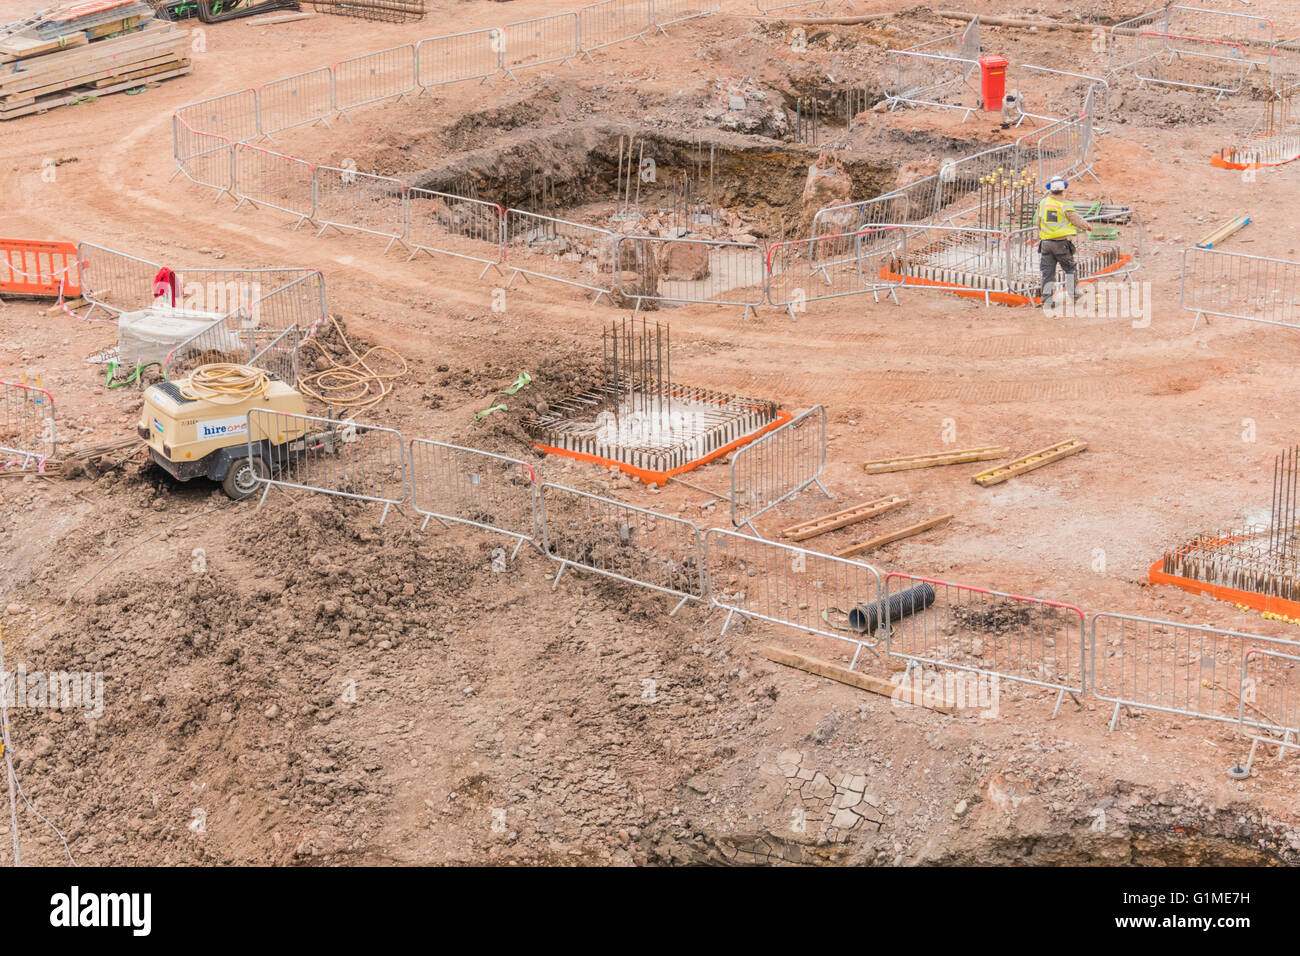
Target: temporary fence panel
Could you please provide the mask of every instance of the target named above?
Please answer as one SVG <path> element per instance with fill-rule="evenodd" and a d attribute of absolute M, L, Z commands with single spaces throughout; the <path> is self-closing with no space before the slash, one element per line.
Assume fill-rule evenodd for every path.
<path fill-rule="evenodd" d="M 1260 648 L 1290 654 L 1300 653 L 1300 643 L 1226 630 L 1107 612 L 1095 615 L 1091 621 L 1090 684 L 1095 697 L 1115 704 L 1110 726 L 1114 728 L 1121 706 L 1169 712 L 1227 722 L 1238 720 L 1243 655 L 1246 650 Z"/>
<path fill-rule="evenodd" d="M 730 470 L 730 502 L 732 523 L 736 527 L 754 527 L 752 521 L 771 508 L 795 495 L 815 483 L 828 498 L 833 497 L 820 483 L 826 460 L 826 414 L 823 406 L 817 405 L 742 447 L 733 455 Z"/>
<path fill-rule="evenodd" d="M 344 60 L 334 65 L 334 104 L 337 111 L 342 114 L 355 107 L 388 99 L 404 98 L 415 89 L 415 47 L 408 44 Z"/>
<path fill-rule="evenodd" d="M 503 47 L 501 29 L 492 28 L 420 40 L 416 47 L 417 83 L 423 89 L 470 80 L 484 81 L 500 72 Z"/>
<path fill-rule="evenodd" d="M 689 599 L 704 600 L 708 593 L 702 539 L 699 529 L 690 522 L 562 486 L 548 483 L 541 485 L 541 523 L 546 554 L 561 564 L 556 583 L 568 565 L 681 597 L 678 608 Z"/>
<path fill-rule="evenodd" d="M 850 669 L 856 666 L 863 649 L 875 647 L 884 637 L 883 588 L 879 572 L 868 565 L 714 527 L 705 533 L 711 602 L 728 612 L 722 629 L 724 634 L 736 614 L 792 627 L 845 642 L 854 648 Z"/>
<path fill-rule="evenodd" d="M 576 12 L 558 14 L 510 23 L 504 27 L 503 35 L 502 68 L 513 77 L 513 71 L 559 62 L 567 62 L 579 55 L 579 21 Z"/>
<path fill-rule="evenodd" d="M 234 149 L 234 176 L 232 192 L 238 197 L 237 207 L 247 202 L 255 206 L 265 206 L 298 216 L 295 228 L 305 222 L 314 220 L 316 209 L 315 167 L 303 160 L 255 146 L 237 144 Z"/>
<path fill-rule="evenodd" d="M 422 250 L 466 259 L 491 265 L 502 262 L 503 246 L 504 212 L 498 204 L 420 188 L 412 188 L 407 191 L 409 242 L 412 259 Z"/>
<path fill-rule="evenodd" d="M 908 49 L 886 51 L 883 69 L 884 93 L 891 107 L 906 104 L 935 106 L 965 110 L 969 114 L 980 107 L 980 92 L 969 80 L 978 70 L 978 61 L 943 51 L 950 47 L 960 48 L 956 34 Z"/>
<path fill-rule="evenodd" d="M 644 35 L 653 28 L 652 0 L 602 0 L 579 8 L 580 35 L 582 51 L 586 53 L 631 39 L 640 38 L 644 41 Z"/>
<path fill-rule="evenodd" d="M 982 181 L 993 175 L 1012 177 L 1023 172 L 1025 162 L 1018 144 L 1007 144 L 944 163 L 937 175 L 938 183 L 935 201 L 935 222 L 953 222 L 960 217 L 967 216 L 980 207 Z M 982 228 L 1001 228 L 1002 223 L 963 221 L 962 224 Z"/>
<path fill-rule="evenodd" d="M 252 302 L 249 315 L 258 329 L 282 330 L 295 325 L 305 338 L 315 334 L 328 319 L 328 302 L 326 282 L 322 272 L 313 270 L 290 282 L 267 291 Z"/>
<path fill-rule="evenodd" d="M 1191 248 L 1184 252 L 1180 284 L 1180 303 L 1182 308 L 1195 313 L 1197 323 L 1202 315 L 1217 315 L 1300 329 L 1300 262 L 1207 249 Z"/>
<path fill-rule="evenodd" d="M 417 438 L 409 443 L 412 501 L 415 512 L 425 516 L 425 526 L 430 518 L 443 522 L 453 521 L 518 538 L 520 543 L 536 540 L 540 535 L 536 499 L 536 476 L 532 465 L 520 460 L 473 449 Z"/>
<path fill-rule="evenodd" d="M 1088 147 L 1087 130 L 1090 126 L 1090 119 L 1063 119 L 1052 124 L 1039 135 L 1034 143 L 1037 156 L 1037 182 L 1044 184 L 1058 176 L 1069 180 L 1075 178 L 1086 165 L 1086 155 Z"/>
<path fill-rule="evenodd" d="M 336 110 L 334 100 L 334 72 L 327 68 L 320 68 L 265 83 L 260 90 L 260 132 L 267 136 L 281 131 L 316 122 L 327 122 Z"/>
<path fill-rule="evenodd" d="M 757 243 L 633 236 L 618 239 L 616 267 L 620 295 L 636 301 L 689 302 L 744 306 L 747 310 L 763 303 L 765 295 L 766 256 L 764 248 Z"/>
<path fill-rule="evenodd" d="M 897 225 L 878 228 L 868 227 L 854 233 L 825 236 L 776 244 L 768 250 L 768 300 L 772 305 L 788 309 L 793 317 L 809 301 L 866 293 L 890 292 L 902 282 L 901 277 L 889 278 L 887 268 L 897 259 L 906 258 L 906 227 Z"/>
<path fill-rule="evenodd" d="M 1163 30 L 1146 29 L 1161 32 L 1189 35 L 1199 38 L 1223 40 L 1243 47 L 1247 60 L 1257 66 L 1268 66 L 1276 38 L 1273 20 L 1248 14 L 1211 10 L 1180 5 L 1168 7 L 1168 27 Z"/>
<path fill-rule="evenodd" d="M 890 223 L 909 223 L 911 193 L 903 190 L 885 194 L 867 201 L 823 207 L 814 216 L 810 238 L 816 238 L 855 233 L 870 227 Z M 929 192 L 933 195 L 935 179 L 931 177 Z M 922 205 L 933 206 L 923 201 Z"/>
<path fill-rule="evenodd" d="M 1106 50 L 1107 54 L 1107 74 L 1111 75 L 1132 69 L 1138 64 L 1139 58 L 1137 37 L 1143 32 L 1169 32 L 1169 14 L 1167 8 L 1143 14 L 1120 22 L 1110 28 Z"/>
<path fill-rule="evenodd" d="M 90 243 L 81 243 L 78 247 L 80 282 L 83 297 L 95 307 L 100 307 L 115 313 L 145 309 L 154 302 L 153 288 L 155 276 L 161 268 L 161 264 L 112 250 Z"/>
<path fill-rule="evenodd" d="M 392 243 L 403 241 L 406 234 L 406 219 L 405 184 L 398 179 L 358 172 L 354 169 L 321 166 L 316 168 L 316 222 L 320 224 L 318 235 L 331 226 L 343 230 L 354 230 L 386 238 Z"/>
<path fill-rule="evenodd" d="M 919 584 L 933 589 L 932 603 L 889 624 L 888 655 L 926 664 L 983 673 L 1003 679 L 1057 690 L 1057 709 L 1065 692 L 1081 694 L 1085 691 L 1086 649 L 1083 612 L 1074 605 L 893 572 L 884 581 L 889 598 Z"/>
<path fill-rule="evenodd" d="M 248 365 L 267 372 L 281 381 L 296 387 L 298 379 L 298 362 L 302 331 L 295 325 L 280 331 L 272 331 L 270 339 L 260 350 L 249 359 Z"/>
<path fill-rule="evenodd" d="M 72 298 L 81 295 L 77 247 L 70 242 L 10 239 L 0 239 L 0 293 L 24 296 L 60 296 Z"/>
<path fill-rule="evenodd" d="M 226 137 L 198 131 L 192 128 L 178 115 L 173 115 L 174 157 L 178 173 L 185 175 L 191 182 L 218 190 L 218 197 L 231 190 L 233 173 L 232 140 Z"/>
<path fill-rule="evenodd" d="M 515 274 L 545 278 L 605 294 L 613 290 L 617 235 L 609 230 L 512 208 L 505 211 L 504 264 Z"/>
<path fill-rule="evenodd" d="M 662 28 L 667 25 L 720 12 L 721 8 L 721 0 L 651 0 L 654 25 L 662 32 Z"/>
<path fill-rule="evenodd" d="M 54 399 L 50 392 L 42 388 L 23 384 L 0 382 L 0 455 L 7 461 L 20 460 L 24 465 L 32 459 L 42 462 L 57 455 L 57 443 Z"/>
<path fill-rule="evenodd" d="M 266 485 L 262 498 L 272 485 L 299 489 L 384 504 L 383 521 L 390 507 L 403 502 L 406 490 L 405 443 L 401 434 L 393 429 L 345 421 L 254 408 L 247 417 L 249 459 L 261 458 L 268 473 L 259 479 Z M 265 440 L 253 441 L 253 435 L 265 435 Z"/>
<path fill-rule="evenodd" d="M 191 130 L 225 138 L 235 142 L 246 142 L 256 140 L 261 134 L 259 115 L 259 94 L 255 89 L 243 89 L 207 99 L 181 107 L 175 113 Z"/>
<path fill-rule="evenodd" d="M 1300 657 L 1252 647 L 1245 652 L 1241 668 L 1242 680 L 1239 696 L 1238 724 L 1242 732 L 1252 743 L 1245 769 L 1248 774 L 1260 744 L 1277 746 L 1279 762 L 1288 748 L 1300 748 Z"/>
<path fill-rule="evenodd" d="M 902 206 L 893 213 L 902 217 L 895 219 L 872 219 L 872 225 L 878 225 L 883 223 L 926 224 L 934 221 L 938 211 L 941 185 L 937 174 L 932 174 L 877 198 L 883 200 L 887 198 L 895 202 L 901 202 Z"/>
<path fill-rule="evenodd" d="M 1143 31 L 1138 37 L 1139 59 L 1133 70 L 1140 84 L 1151 83 L 1212 91 L 1220 95 L 1241 90 L 1250 64 L 1243 46 L 1223 40 Z"/>

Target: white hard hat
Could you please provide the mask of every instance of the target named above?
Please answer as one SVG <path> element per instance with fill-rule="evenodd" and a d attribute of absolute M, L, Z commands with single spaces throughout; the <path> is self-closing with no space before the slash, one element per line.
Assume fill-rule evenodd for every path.
<path fill-rule="evenodd" d="M 1069 181 L 1062 177 L 1058 176 L 1050 179 L 1046 184 L 1046 190 L 1053 193 L 1066 191 Z"/>

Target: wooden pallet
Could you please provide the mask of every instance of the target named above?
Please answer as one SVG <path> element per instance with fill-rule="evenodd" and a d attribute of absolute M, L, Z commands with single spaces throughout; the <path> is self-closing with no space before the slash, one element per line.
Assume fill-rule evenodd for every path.
<path fill-rule="evenodd" d="M 1009 449 L 1003 446 L 987 446 L 983 447 L 950 452 L 898 457 L 865 462 L 864 467 L 868 474 L 875 474 L 980 461 L 1002 457 L 1009 453 Z"/>
<path fill-rule="evenodd" d="M 0 65 L 0 120 L 62 105 L 70 101 L 66 93 L 77 90 L 99 94 L 125 89 L 142 79 L 158 80 L 189 71 L 189 32 L 166 22 L 153 22 L 143 29 L 57 52 Z"/>
<path fill-rule="evenodd" d="M 953 518 L 953 514 L 944 514 L 850 546 L 836 553 L 836 557 L 847 558 L 870 551 L 889 543 L 919 534 L 947 523 Z"/>
<path fill-rule="evenodd" d="M 1088 447 L 1086 442 L 1076 439 L 1069 439 L 1016 459 L 1008 463 L 971 476 L 974 482 L 984 487 L 994 485 L 1083 451 Z"/>
<path fill-rule="evenodd" d="M 909 500 L 894 494 L 858 504 L 846 509 L 822 516 L 788 527 L 781 532 L 782 537 L 795 541 L 802 541 L 876 516 L 907 505 Z"/>

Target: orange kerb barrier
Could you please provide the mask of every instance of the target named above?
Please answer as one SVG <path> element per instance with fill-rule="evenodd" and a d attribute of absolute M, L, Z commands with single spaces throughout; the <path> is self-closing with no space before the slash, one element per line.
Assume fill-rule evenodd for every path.
<path fill-rule="evenodd" d="M 58 297 L 61 291 L 65 298 L 73 298 L 81 295 L 77 248 L 74 243 L 0 238 L 0 294 Z"/>
<path fill-rule="evenodd" d="M 1195 594 L 1205 594 L 1219 600 L 1245 605 L 1256 610 L 1292 617 L 1300 617 L 1300 603 L 1277 597 L 1207 583 L 1163 572 L 1163 558 L 1153 563 L 1149 570 L 1150 583 L 1171 585 Z"/>
<path fill-rule="evenodd" d="M 534 447 L 546 453 L 570 458 L 586 463 L 593 463 L 608 468 L 613 467 L 632 477 L 639 479 L 645 485 L 662 487 L 671 478 L 690 471 L 726 455 L 790 421 L 793 416 L 788 412 L 778 410 L 775 420 L 752 433 L 741 437 L 717 449 L 701 458 L 692 461 L 680 467 L 666 471 L 657 471 L 640 468 L 625 462 L 570 450 L 534 443 Z"/>

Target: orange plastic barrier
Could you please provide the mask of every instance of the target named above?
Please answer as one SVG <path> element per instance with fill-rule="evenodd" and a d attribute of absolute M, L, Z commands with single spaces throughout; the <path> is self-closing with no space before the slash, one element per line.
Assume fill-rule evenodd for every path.
<path fill-rule="evenodd" d="M 1300 617 L 1300 603 L 1277 597 L 1207 583 L 1169 574 L 1163 571 L 1163 558 L 1150 565 L 1148 576 L 1150 583 L 1172 585 L 1194 594 L 1205 594 L 1218 600 L 1245 605 L 1256 610 L 1293 617 Z"/>
<path fill-rule="evenodd" d="M 81 295 L 76 244 L 68 242 L 24 240 L 0 238 L 0 294 L 58 297 L 61 290 L 65 298 L 73 298 Z"/>

